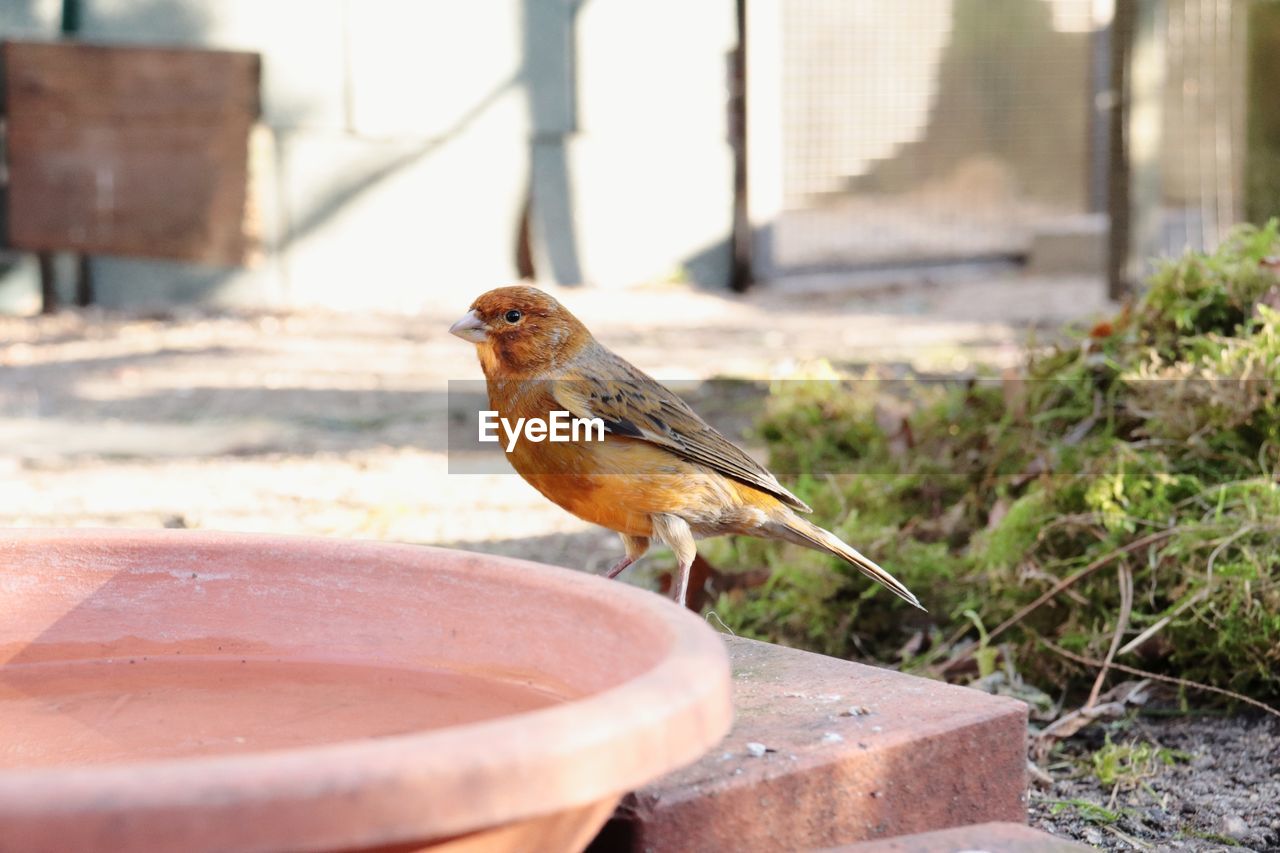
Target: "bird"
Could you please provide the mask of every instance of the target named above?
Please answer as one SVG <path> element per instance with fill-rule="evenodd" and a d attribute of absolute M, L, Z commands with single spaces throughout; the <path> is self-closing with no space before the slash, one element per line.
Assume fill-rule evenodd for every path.
<path fill-rule="evenodd" d="M 772 473 L 703 420 L 678 395 L 598 342 L 585 325 L 549 294 L 533 286 L 513 285 L 484 292 L 448 331 L 474 345 L 485 377 L 490 408 L 509 423 L 535 418 L 548 420 L 555 411 L 602 424 L 603 430 L 584 430 L 568 441 L 517 440 L 503 447 L 514 470 L 546 498 L 583 520 L 618 532 L 625 553 L 604 575 L 612 579 L 645 555 L 654 540 L 672 549 L 679 565 L 672 597 L 684 607 L 698 539 L 733 534 L 785 541 L 837 556 L 922 611 L 918 598 L 899 580 L 831 532 L 802 517 L 812 509 L 780 484 Z"/>

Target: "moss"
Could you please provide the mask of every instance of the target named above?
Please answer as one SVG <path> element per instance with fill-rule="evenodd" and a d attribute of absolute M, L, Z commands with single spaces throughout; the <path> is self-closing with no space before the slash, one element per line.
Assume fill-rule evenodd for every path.
<path fill-rule="evenodd" d="M 1280 532 L 1280 383 L 1280 281 L 1265 259 L 1280 252 L 1275 222 L 1265 228 L 1242 228 L 1214 255 L 1189 255 L 1157 272 L 1140 304 L 1056 348 L 1031 354 L 1016 377 L 987 381 L 869 383 L 860 381 L 789 384 L 776 388 L 760 428 L 777 471 L 807 471 L 796 491 L 815 508 L 815 519 L 869 554 L 915 590 L 931 613 L 913 611 L 836 559 L 771 542 L 739 541 L 712 554 L 722 565 L 772 569 L 766 585 L 723 595 L 715 610 L 733 631 L 837 655 L 900 662 L 904 644 L 935 646 L 933 659 L 955 655 L 945 637 L 972 639 L 967 609 L 988 627 L 1003 623 L 1059 581 L 1106 557 L 1103 565 L 992 640 L 1027 680 L 1048 688 L 1091 684 L 1093 671 L 1047 651 L 1040 638 L 1097 660 L 1105 656 L 1117 627 L 1122 574 L 1132 579 L 1133 607 L 1123 640 L 1149 630 L 1150 637 L 1117 660 L 1265 698 L 1280 697 L 1280 559 L 1274 544 Z"/>

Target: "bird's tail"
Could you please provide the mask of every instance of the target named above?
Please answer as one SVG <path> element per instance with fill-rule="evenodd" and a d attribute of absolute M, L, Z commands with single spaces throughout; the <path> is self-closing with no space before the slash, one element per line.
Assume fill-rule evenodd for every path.
<path fill-rule="evenodd" d="M 924 610 L 915 595 L 902 583 L 884 569 L 830 532 L 796 515 L 792 516 L 781 523 L 779 533 L 788 541 L 838 556 L 873 580 L 878 582 L 915 607 Z"/>

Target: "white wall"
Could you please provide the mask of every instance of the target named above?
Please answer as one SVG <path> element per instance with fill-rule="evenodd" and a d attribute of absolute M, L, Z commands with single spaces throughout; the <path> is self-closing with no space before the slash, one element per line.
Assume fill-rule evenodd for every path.
<path fill-rule="evenodd" d="M 86 0 L 82 38 L 102 42 L 187 45 L 252 50 L 263 54 L 263 134 L 254 141 L 254 198 L 269 253 L 252 269 L 214 269 L 164 262 L 97 257 L 93 267 L 101 301 L 109 306 L 170 301 L 410 310 L 435 300 L 464 301 L 475 291 L 515 279 L 516 229 L 531 185 L 539 276 L 614 286 L 666 278 L 684 269 L 711 285 L 727 282 L 732 196 L 732 156 L 726 140 L 726 52 L 734 45 L 734 3 L 610 0 L 283 0 Z M 56 31 L 58 0 L 0 0 L 0 37 Z"/>

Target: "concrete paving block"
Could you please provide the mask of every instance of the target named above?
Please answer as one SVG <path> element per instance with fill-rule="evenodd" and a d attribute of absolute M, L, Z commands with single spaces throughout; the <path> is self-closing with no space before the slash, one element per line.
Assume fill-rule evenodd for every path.
<path fill-rule="evenodd" d="M 1092 850 L 1088 846 L 1056 837 L 1021 824 L 993 822 L 855 844 L 829 849 L 822 853 L 967 853 L 1071 853 Z"/>
<path fill-rule="evenodd" d="M 509 129 L 516 140 L 528 137 L 528 111 L 523 74 L 525 45 L 521 7 L 519 0 L 488 0 L 482 3 L 407 2 L 403 0 L 364 0 L 350 5 L 351 100 L 354 130 L 369 136 L 438 138 L 456 135 L 496 104 L 514 98 L 520 109 L 506 113 L 515 120 Z"/>
<path fill-rule="evenodd" d="M 345 83 L 346 65 L 344 0 L 98 0 L 85 4 L 83 38 L 109 42 L 176 45 L 254 51 L 263 55 L 263 120 L 276 127 L 342 128 L 347 124 Z"/>
<path fill-rule="evenodd" d="M 515 250 L 518 221 L 527 185 L 528 145 L 480 122 L 456 139 L 376 141 L 326 133 L 294 133 L 281 141 L 288 228 L 283 243 L 291 304 L 413 312 L 427 305 L 449 303 L 464 308 L 480 291 L 511 282 L 515 277 Z"/>
<path fill-rule="evenodd" d="M 627 796 L 592 848 L 596 850 L 778 851 L 820 848 L 990 821 L 1025 822 L 1026 707 L 1020 702 L 894 672 L 744 639 L 728 639 L 735 679 L 735 726 L 724 742 L 700 761 Z"/>

